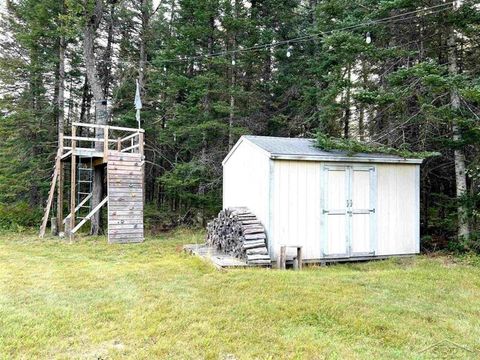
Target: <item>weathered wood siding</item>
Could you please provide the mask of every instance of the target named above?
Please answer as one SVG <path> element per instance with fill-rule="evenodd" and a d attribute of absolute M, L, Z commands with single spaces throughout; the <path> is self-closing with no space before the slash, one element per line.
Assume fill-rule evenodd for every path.
<path fill-rule="evenodd" d="M 108 157 L 107 170 L 108 192 L 108 239 L 109 243 L 116 243 L 139 242 L 144 241 L 143 206 L 143 186 L 144 170 L 141 154 L 129 153 L 122 153 L 115 151 L 110 151 Z"/>
<path fill-rule="evenodd" d="M 254 145 L 244 140 L 237 147 L 223 167 L 223 208 L 241 206 L 246 206 L 255 214 L 265 227 L 268 237 L 269 205 L 269 159 L 266 152 Z"/>

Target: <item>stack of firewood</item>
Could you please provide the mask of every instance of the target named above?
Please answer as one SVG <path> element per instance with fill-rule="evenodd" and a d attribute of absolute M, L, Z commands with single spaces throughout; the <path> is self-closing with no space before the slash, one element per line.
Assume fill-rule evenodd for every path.
<path fill-rule="evenodd" d="M 206 243 L 230 255 L 246 260 L 248 264 L 257 265 L 270 265 L 271 261 L 268 252 L 266 235 L 264 227 L 254 214 L 244 207 L 240 208 L 228 208 L 219 212 L 218 217 L 207 224 L 207 232 Z"/>

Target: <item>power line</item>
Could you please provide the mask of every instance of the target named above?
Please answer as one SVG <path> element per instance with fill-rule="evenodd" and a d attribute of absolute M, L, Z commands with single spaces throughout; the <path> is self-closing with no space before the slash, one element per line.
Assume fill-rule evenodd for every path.
<path fill-rule="evenodd" d="M 374 20 L 370 20 L 366 22 L 321 32 L 314 34 L 306 35 L 290 39 L 261 44 L 242 49 L 228 50 L 210 54 L 198 55 L 182 58 L 184 59 L 165 59 L 157 61 L 159 62 L 180 62 L 205 58 L 216 57 L 226 55 L 246 52 L 269 48 L 311 40 L 321 36 L 343 31 L 350 30 L 366 26 L 373 25 L 385 22 L 389 20 L 400 21 L 408 20 L 417 17 L 415 16 L 404 18 L 399 18 L 406 16 L 416 14 L 433 9 L 438 9 L 422 16 L 430 16 L 430 15 L 448 10 L 449 6 L 456 2 L 450 2 L 448 3 L 440 4 L 433 6 L 380 19 Z"/>
<path fill-rule="evenodd" d="M 417 18 L 419 13 L 425 12 L 433 9 L 437 9 L 421 16 L 428 16 L 448 10 L 450 6 L 456 2 L 454 1 L 445 3 L 423 8 L 408 12 L 374 20 L 370 20 L 362 23 L 346 26 L 342 28 L 328 30 L 317 33 L 284 40 L 261 44 L 245 48 L 239 48 L 232 50 L 227 50 L 209 54 L 186 56 L 182 58 L 170 59 L 159 59 L 154 62 L 158 64 L 180 63 L 193 60 L 205 59 L 241 53 L 251 52 L 269 48 L 273 48 L 284 45 L 289 45 L 297 43 L 309 41 L 319 37 L 342 31 L 351 30 L 359 28 L 383 23 L 385 24 Z M 119 60 L 116 65 L 121 64 L 132 65 L 132 62 L 124 61 Z M 145 64 L 153 65 L 152 61 L 146 61 Z"/>

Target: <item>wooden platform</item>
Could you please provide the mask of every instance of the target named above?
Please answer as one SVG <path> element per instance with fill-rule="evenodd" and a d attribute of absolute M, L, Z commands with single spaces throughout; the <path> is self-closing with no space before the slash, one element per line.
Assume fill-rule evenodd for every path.
<path fill-rule="evenodd" d="M 54 191 L 57 184 L 57 215 L 56 227 L 60 233 L 64 230 L 72 242 L 76 232 L 96 215 L 104 205 L 108 203 L 108 242 L 113 243 L 121 243 L 142 242 L 144 238 L 143 212 L 144 204 L 144 129 L 130 128 L 106 125 L 72 122 L 71 135 L 59 134 L 57 155 L 48 198 L 39 233 L 40 238 L 44 236 L 55 195 Z M 91 201 L 94 197 L 94 174 L 101 175 L 95 170 L 106 165 L 107 172 L 107 195 L 102 199 L 96 199 L 95 207 Z M 70 161 L 70 203 L 68 216 L 64 218 L 63 213 L 65 199 L 64 194 L 65 168 L 64 163 Z M 88 136 L 77 136 L 77 130 Z"/>
<path fill-rule="evenodd" d="M 242 260 L 221 252 L 210 246 L 203 244 L 188 244 L 183 247 L 184 251 L 191 254 L 201 257 L 201 258 L 210 262 L 219 269 L 230 268 L 242 268 L 253 267 L 245 262 L 247 261 Z"/>
<path fill-rule="evenodd" d="M 123 153 L 111 150 L 108 154 L 107 171 L 108 193 L 108 239 L 109 243 L 121 243 L 142 242 L 144 238 L 143 209 L 143 175 L 144 177 L 142 155 L 138 153 Z"/>

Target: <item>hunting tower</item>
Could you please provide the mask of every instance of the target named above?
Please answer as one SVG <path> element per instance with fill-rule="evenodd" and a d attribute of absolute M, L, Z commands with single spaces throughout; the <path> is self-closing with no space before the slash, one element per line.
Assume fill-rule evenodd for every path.
<path fill-rule="evenodd" d="M 70 136 L 60 135 L 55 165 L 46 207 L 40 230 L 40 237 L 44 236 L 50 213 L 56 192 L 58 207 L 56 221 L 52 221 L 52 226 L 57 226 L 59 231 L 65 230 L 65 234 L 72 239 L 75 233 L 105 205 L 109 208 L 107 212 L 108 242 L 113 243 L 142 242 L 144 238 L 143 212 L 144 196 L 144 129 L 139 129 L 73 122 Z M 103 167 L 106 174 L 106 195 L 101 202 L 92 207 L 93 191 L 93 178 L 96 167 Z M 70 169 L 69 192 L 69 213 L 63 217 L 64 189 L 69 164 Z"/>

